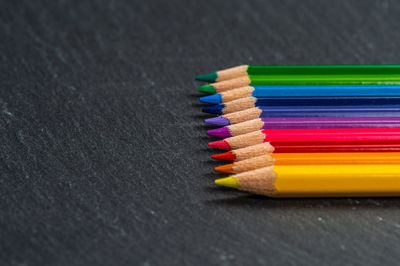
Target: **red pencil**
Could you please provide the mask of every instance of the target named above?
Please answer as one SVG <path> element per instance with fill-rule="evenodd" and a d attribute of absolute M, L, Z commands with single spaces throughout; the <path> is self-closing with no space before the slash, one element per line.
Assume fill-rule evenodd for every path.
<path fill-rule="evenodd" d="M 287 143 L 308 143 L 309 146 L 316 142 L 323 142 L 327 143 L 332 142 L 352 143 L 359 142 L 385 142 L 389 141 L 400 142 L 400 128 L 340 128 L 336 129 L 267 129 L 237 136 L 218 141 L 208 143 L 210 147 L 226 150 L 237 149 L 258 144 L 265 142 L 269 142 L 276 148 L 274 144 L 278 142 Z"/>
<path fill-rule="evenodd" d="M 273 146 L 268 142 L 235 150 L 233 150 L 223 153 L 212 155 L 211 158 L 216 159 L 230 161 L 240 161 L 255 157 L 272 153 L 307 153 L 316 152 L 320 153 L 325 152 L 400 152 L 400 142 L 391 142 L 387 141 L 383 142 L 377 141 L 379 142 L 315 142 L 311 143 L 307 142 L 297 143 L 299 142 L 285 142 L 287 143 L 277 142 L 273 143 Z"/>

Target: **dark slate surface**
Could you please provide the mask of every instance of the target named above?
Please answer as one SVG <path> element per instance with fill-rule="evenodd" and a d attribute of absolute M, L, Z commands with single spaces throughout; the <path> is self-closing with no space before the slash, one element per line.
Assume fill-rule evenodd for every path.
<path fill-rule="evenodd" d="M 313 199 L 273 200 L 215 187 L 212 167 L 217 164 L 208 160 L 213 151 L 206 148 L 207 141 L 203 120 L 193 75 L 243 63 L 264 64 L 336 63 L 400 63 L 399 2 L 395 1 L 299 1 L 295 0 L 259 1 L 119 1 L 40 0 L 10 1 L 0 1 L 0 133 L 1 141 L 0 168 L 0 261 L 2 265 L 163 265 L 168 264 L 191 265 L 312 265 L 331 264 L 344 265 L 395 264 L 399 261 L 400 203 L 398 199 Z"/>

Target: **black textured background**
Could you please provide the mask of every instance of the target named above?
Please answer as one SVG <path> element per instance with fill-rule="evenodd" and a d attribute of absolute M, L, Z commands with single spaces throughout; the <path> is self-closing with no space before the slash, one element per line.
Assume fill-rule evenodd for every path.
<path fill-rule="evenodd" d="M 258 1 L 182 1 L 54 0 L 2 0 L 0 4 L 0 261 L 2 265 L 241 265 L 316 265 L 327 264 L 346 265 L 397 264 L 400 257 L 400 201 L 396 199 L 309 199 L 275 200 L 215 187 L 212 167 L 218 164 L 208 159 L 213 152 L 205 147 L 210 138 L 206 137 L 196 86 L 194 75 L 240 64 L 400 63 L 400 1 L 345 1 L 296 0 Z"/>

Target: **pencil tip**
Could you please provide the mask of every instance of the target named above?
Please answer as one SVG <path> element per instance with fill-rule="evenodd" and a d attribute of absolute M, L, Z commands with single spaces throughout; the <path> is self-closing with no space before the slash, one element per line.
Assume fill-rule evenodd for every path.
<path fill-rule="evenodd" d="M 223 165 L 215 167 L 214 170 L 217 172 L 225 173 L 229 174 L 232 173 L 233 164 L 225 164 L 227 165 Z"/>
<path fill-rule="evenodd" d="M 223 104 L 221 105 L 217 105 L 205 107 L 201 110 L 204 111 L 202 112 L 209 113 L 217 115 L 221 115 L 222 114 L 222 110 L 225 106 Z"/>
<path fill-rule="evenodd" d="M 208 143 L 208 146 L 212 148 L 215 148 L 225 150 L 231 150 L 231 148 L 229 144 L 224 140 L 219 140 L 221 141 L 216 141 Z"/>
<path fill-rule="evenodd" d="M 206 103 L 215 104 L 219 104 L 223 101 L 222 100 L 221 94 L 215 94 L 211 95 L 200 97 L 200 101 Z"/>
<path fill-rule="evenodd" d="M 214 180 L 216 185 L 224 186 L 237 189 L 239 188 L 238 181 L 238 179 L 230 176 L 231 177 L 222 178 Z"/>
<path fill-rule="evenodd" d="M 198 90 L 199 92 L 206 93 L 215 93 L 217 92 L 215 88 L 211 85 L 203 85 L 199 87 Z"/>
<path fill-rule="evenodd" d="M 210 73 L 196 76 L 195 79 L 195 80 L 202 81 L 211 82 L 215 82 L 218 76 L 216 72 L 212 72 L 214 73 Z"/>
<path fill-rule="evenodd" d="M 230 121 L 228 119 L 221 116 L 217 117 L 216 117 L 205 119 L 204 122 L 208 124 L 219 126 L 225 126 L 230 125 Z"/>
<path fill-rule="evenodd" d="M 224 127 L 221 128 L 209 130 L 208 129 L 207 134 L 211 136 L 215 136 L 224 138 L 231 137 L 231 135 L 228 128 Z"/>
<path fill-rule="evenodd" d="M 231 161 L 235 161 L 236 160 L 236 156 L 235 155 L 232 151 L 229 151 L 224 153 L 212 155 L 211 158 L 221 160 Z"/>

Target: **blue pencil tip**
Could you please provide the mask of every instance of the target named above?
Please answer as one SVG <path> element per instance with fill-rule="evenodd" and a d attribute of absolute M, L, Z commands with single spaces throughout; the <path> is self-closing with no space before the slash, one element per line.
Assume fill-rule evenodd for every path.
<path fill-rule="evenodd" d="M 215 104 L 219 104 L 223 101 L 222 100 L 221 94 L 213 94 L 215 95 L 211 95 L 200 97 L 200 101 L 206 103 Z"/>
<path fill-rule="evenodd" d="M 222 113 L 222 109 L 226 106 L 222 105 L 215 105 L 213 106 L 205 107 L 201 110 L 204 112 L 213 114 L 217 115 L 221 115 Z"/>

